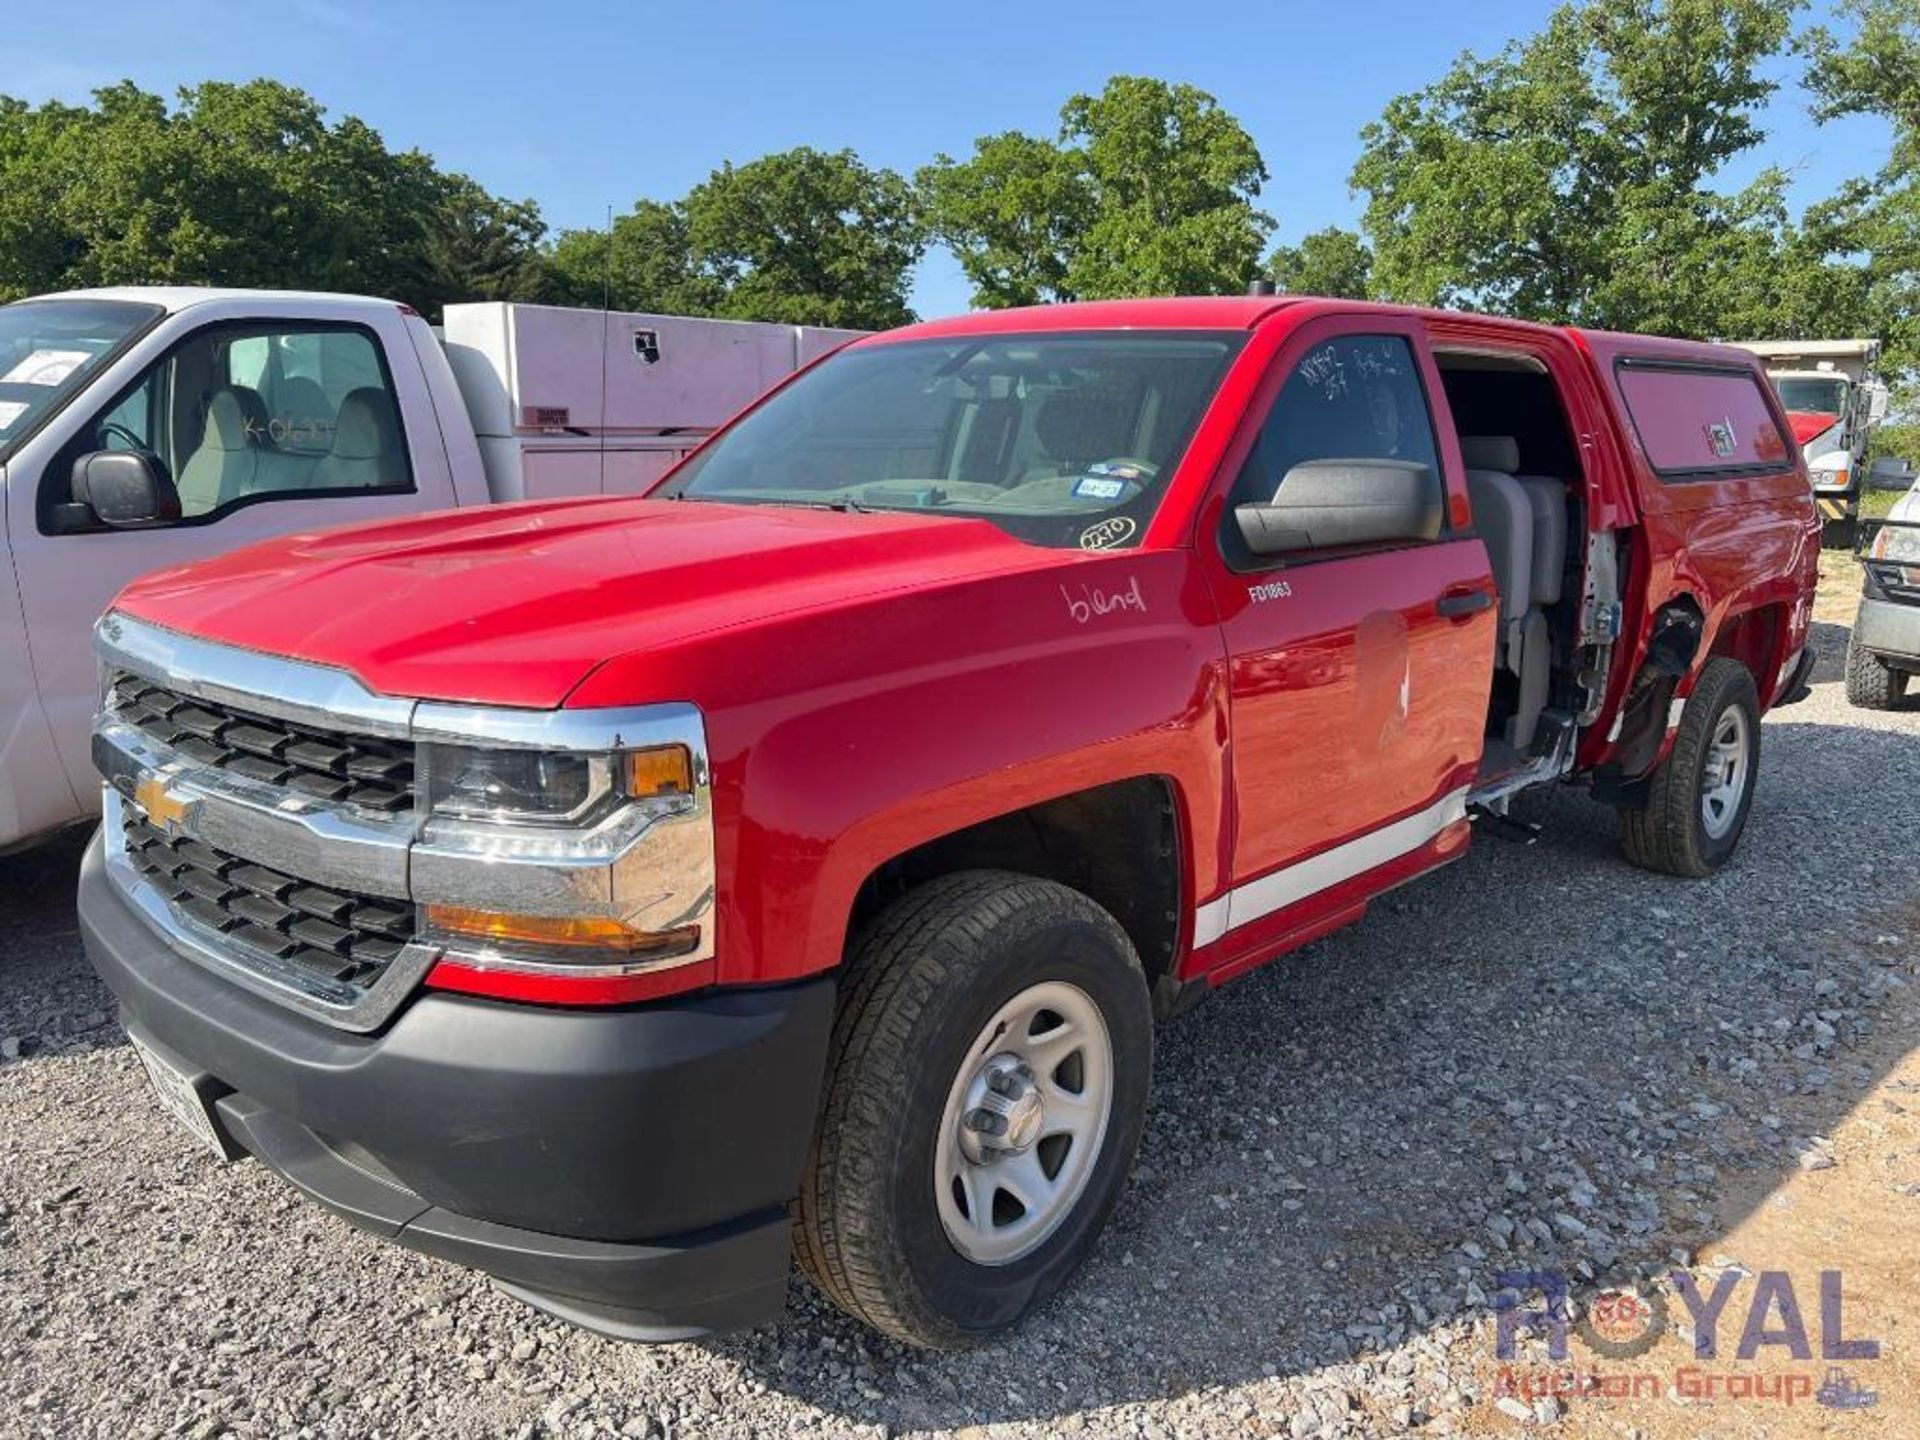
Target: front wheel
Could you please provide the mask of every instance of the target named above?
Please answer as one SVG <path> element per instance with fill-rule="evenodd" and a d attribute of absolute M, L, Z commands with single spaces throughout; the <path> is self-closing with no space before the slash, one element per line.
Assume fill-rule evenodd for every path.
<path fill-rule="evenodd" d="M 1877 655 L 1861 646 L 1856 638 L 1850 638 L 1846 661 L 1846 692 L 1849 702 L 1857 707 L 1875 710 L 1893 709 L 1905 695 L 1909 678 L 1905 673 L 1893 670 Z"/>
<path fill-rule="evenodd" d="M 1721 658 L 1708 661 L 1685 705 L 1674 747 L 1649 780 L 1645 809 L 1622 813 L 1622 842 L 1629 860 L 1646 868 L 1687 877 L 1703 877 L 1719 869 L 1734 853 L 1747 820 L 1757 779 L 1760 748 L 1760 714 L 1753 676 L 1737 661 Z"/>
<path fill-rule="evenodd" d="M 949 1348 L 976 1342 L 1007 1326 L 1059 1287 L 1085 1259 L 1119 1195 L 1139 1143 L 1153 1055 L 1148 987 L 1132 945 L 1115 920 L 1086 896 L 1053 882 L 1001 872 L 972 871 L 936 879 L 897 901 L 864 932 L 848 957 L 815 1143 L 801 1191 L 795 1248 L 801 1267 L 829 1300 L 883 1332 L 917 1346 Z"/>

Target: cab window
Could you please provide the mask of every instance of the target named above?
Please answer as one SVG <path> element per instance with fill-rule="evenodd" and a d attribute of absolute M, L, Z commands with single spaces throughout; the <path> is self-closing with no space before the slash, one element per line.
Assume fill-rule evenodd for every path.
<path fill-rule="evenodd" d="M 72 467 L 79 456 L 102 449 L 145 450 L 159 459 L 180 493 L 183 523 L 206 522 L 247 503 L 413 490 L 404 431 L 389 372 L 374 334 L 356 325 L 217 325 L 190 335 L 111 401 L 55 458 L 41 486 L 42 519 L 69 499 Z"/>
<path fill-rule="evenodd" d="M 1440 474 L 1433 420 L 1412 348 L 1404 337 L 1393 335 L 1343 335 L 1315 346 L 1295 365 L 1268 414 L 1233 486 L 1224 538 L 1231 549 L 1240 545 L 1230 518 L 1236 505 L 1272 503 L 1281 493 L 1286 476 L 1295 466 L 1314 460 L 1395 460 L 1419 463 Z"/>
<path fill-rule="evenodd" d="M 1759 374 L 1744 368 L 1627 357 L 1616 364 L 1616 380 L 1637 437 L 1649 462 L 1664 482 L 1708 480 L 1779 471 L 1792 465 L 1793 450 L 1777 425 Z"/>

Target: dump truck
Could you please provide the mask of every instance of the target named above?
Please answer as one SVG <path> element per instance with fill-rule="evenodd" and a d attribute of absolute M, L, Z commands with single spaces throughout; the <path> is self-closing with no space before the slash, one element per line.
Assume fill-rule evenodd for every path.
<path fill-rule="evenodd" d="M 1806 461 L 1823 521 L 1846 530 L 1857 517 L 1869 430 L 1885 416 L 1890 392 L 1875 373 L 1882 346 L 1880 340 L 1856 339 L 1739 342 L 1739 347 L 1760 356 L 1788 414 L 1794 437 Z"/>

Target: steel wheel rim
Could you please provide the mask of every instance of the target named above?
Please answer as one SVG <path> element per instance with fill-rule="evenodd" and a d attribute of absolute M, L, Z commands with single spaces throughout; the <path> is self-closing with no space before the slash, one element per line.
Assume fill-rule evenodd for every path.
<path fill-rule="evenodd" d="M 1705 760 L 1701 784 L 1701 808 L 1704 827 L 1711 838 L 1721 839 L 1731 830 L 1740 810 L 1752 769 L 1749 751 L 1749 725 L 1744 711 L 1736 705 L 1725 710 L 1716 722 Z"/>
<path fill-rule="evenodd" d="M 1084 1194 L 1101 1154 L 1113 1100 L 1113 1055 L 1110 1034 L 1097 1004 L 1076 985 L 1055 981 L 1030 986 L 1005 1003 L 975 1037 L 959 1065 L 936 1136 L 933 1182 L 937 1210 L 949 1240 L 966 1260 L 989 1266 L 1008 1265 L 1031 1253 L 1059 1229 Z"/>

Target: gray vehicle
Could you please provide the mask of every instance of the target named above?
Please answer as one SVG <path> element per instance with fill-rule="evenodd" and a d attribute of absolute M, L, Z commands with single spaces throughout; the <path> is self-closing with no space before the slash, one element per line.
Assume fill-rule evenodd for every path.
<path fill-rule="evenodd" d="M 1911 678 L 1920 672 L 1920 480 L 1904 461 L 1877 461 L 1868 479 L 1869 489 L 1906 491 L 1883 522 L 1865 522 L 1857 544 L 1863 567 L 1863 593 L 1847 652 L 1846 686 L 1849 702 L 1864 709 L 1890 709 L 1906 696 Z"/>

